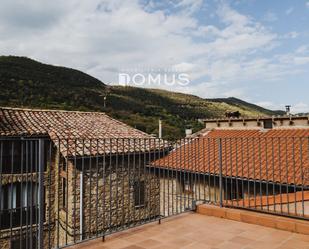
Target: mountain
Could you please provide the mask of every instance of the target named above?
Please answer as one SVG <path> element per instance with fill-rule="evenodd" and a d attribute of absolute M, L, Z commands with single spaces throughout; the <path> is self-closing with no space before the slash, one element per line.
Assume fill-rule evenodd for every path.
<path fill-rule="evenodd" d="M 245 116 L 252 116 L 279 115 L 283 113 L 279 111 L 271 111 L 235 98 L 205 99 L 192 95 L 161 90 L 119 86 L 113 86 L 107 85 L 97 79 L 77 70 L 44 64 L 25 57 L 5 56 L 0 56 L 0 106 L 74 110 L 91 111 L 103 111 L 112 116 L 132 126 L 149 133 L 157 133 L 158 119 L 161 118 L 163 122 L 163 134 L 164 138 L 171 139 L 179 138 L 184 136 L 184 131 L 186 127 L 192 127 L 195 132 L 204 127 L 196 119 L 203 118 L 216 118 L 223 117 L 226 111 L 234 111 L 238 110 Z"/>
<path fill-rule="evenodd" d="M 269 110 L 259 106 L 242 100 L 234 97 L 230 97 L 228 98 L 223 98 L 209 99 L 210 101 L 215 102 L 223 102 L 234 106 L 238 106 L 239 108 L 251 110 L 255 110 L 264 114 L 269 115 L 284 115 L 286 114 L 285 111 L 279 110 Z"/>

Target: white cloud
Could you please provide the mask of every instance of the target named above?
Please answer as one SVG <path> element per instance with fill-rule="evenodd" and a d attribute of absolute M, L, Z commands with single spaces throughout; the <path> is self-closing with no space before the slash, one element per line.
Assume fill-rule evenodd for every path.
<path fill-rule="evenodd" d="M 263 20 L 267 22 L 274 22 L 278 20 L 278 19 L 277 15 L 273 12 L 268 11 L 265 15 L 264 14 Z"/>
<path fill-rule="evenodd" d="M 309 1 L 307 2 L 306 3 L 306 7 L 309 8 Z"/>
<path fill-rule="evenodd" d="M 288 103 L 276 103 L 269 101 L 262 101 L 254 103 L 267 109 L 276 110 L 284 110 L 285 106 Z M 308 113 L 309 111 L 309 105 L 305 103 L 301 102 L 298 102 L 291 105 L 291 111 L 293 114 L 304 113 Z"/>
<path fill-rule="evenodd" d="M 254 104 L 265 107 L 266 108 L 270 108 L 271 109 L 275 107 L 273 106 L 275 106 L 273 102 L 267 101 L 259 101 L 261 102 L 257 102 Z"/>
<path fill-rule="evenodd" d="M 296 53 L 302 53 L 300 54 L 307 53 L 309 54 L 309 45 L 303 45 L 301 46 L 296 49 Z"/>
<path fill-rule="evenodd" d="M 293 106 L 292 107 L 291 111 L 296 114 L 299 113 L 308 113 L 309 111 L 309 105 L 305 103 L 301 102 L 297 103 Z"/>
<path fill-rule="evenodd" d="M 282 55 L 279 55 L 277 58 L 280 63 L 284 65 L 290 65 L 292 64 L 297 66 L 301 66 L 307 64 L 309 64 L 309 46 L 307 45 L 303 45 L 299 47 L 293 52 Z"/>
<path fill-rule="evenodd" d="M 284 108 L 284 104 L 277 104 L 273 102 L 269 101 L 262 101 L 254 103 L 259 106 L 263 107 L 267 109 L 274 110 L 283 110 Z"/>
<path fill-rule="evenodd" d="M 197 66 L 197 65 L 190 63 L 182 62 L 184 63 L 180 63 L 173 66 L 174 69 L 182 72 L 190 72 L 194 71 L 194 70 Z"/>
<path fill-rule="evenodd" d="M 290 15 L 294 10 L 294 9 L 295 8 L 291 7 L 289 8 L 285 11 L 286 15 Z"/>
<path fill-rule="evenodd" d="M 209 64 L 208 60 L 212 59 L 216 62 L 218 57 L 237 55 L 252 49 L 257 49 L 268 44 L 274 39 L 275 35 L 268 32 L 258 25 L 252 22 L 249 17 L 240 14 L 224 3 L 218 10 L 218 14 L 226 25 L 223 29 L 213 28 L 218 30 L 212 43 L 196 43 L 190 38 L 190 34 L 198 29 L 197 20 L 193 17 L 176 14 L 168 15 L 159 10 L 150 13 L 145 11 L 143 6 L 139 5 L 137 1 L 90 1 L 77 3 L 69 0 L 62 6 L 56 2 L 54 5 L 50 4 L 52 24 L 40 15 L 45 15 L 46 9 L 39 1 L 33 1 L 32 7 L 28 5 L 25 11 L 28 16 L 34 9 L 46 27 L 34 33 L 31 26 L 18 25 L 6 17 L 2 16 L 11 25 L 6 25 L 1 34 L 10 33 L 11 26 L 18 28 L 20 32 L 13 32 L 9 38 L 0 40 L 2 53 L 27 55 L 47 62 L 79 68 L 93 74 L 106 82 L 114 82 L 117 76 L 107 68 L 117 69 L 141 64 L 154 67 L 167 67 L 183 63 L 193 63 L 203 57 L 207 58 L 203 63 Z M 178 3 L 183 8 L 192 8 L 189 0 Z M 11 9 L 13 5 L 11 1 L 7 1 L 7 9 Z M 18 33 L 22 33 L 28 39 L 21 39 Z M 4 13 L 6 8 L 1 8 Z M 27 8 L 32 10 L 27 12 Z"/>
<path fill-rule="evenodd" d="M 294 57 L 294 63 L 298 65 L 300 65 L 309 64 L 309 56 L 304 56 L 302 57 Z"/>
<path fill-rule="evenodd" d="M 292 39 L 294 39 L 298 37 L 299 35 L 299 33 L 295 31 L 292 31 L 288 33 L 284 35 L 283 34 L 283 38 Z"/>
<path fill-rule="evenodd" d="M 194 13 L 203 7 L 204 1 L 183 0 L 173 4 L 174 11 L 164 10 L 164 3 L 157 1 L 149 1 L 146 5 L 137 0 L 109 0 L 76 1 L 72 0 L 62 1 L 58 0 L 46 2 L 35 0 L 29 2 L 21 1 L 2 0 L 0 11 L 0 54 L 7 54 L 26 55 L 44 62 L 76 68 L 85 71 L 107 83 L 116 83 L 118 79 L 118 72 L 125 68 L 134 68 L 140 66 L 155 68 L 164 68 L 179 67 L 190 73 L 191 78 L 194 82 L 188 87 L 179 87 L 161 86 L 169 89 L 189 92 L 208 97 L 229 96 L 245 97 L 246 89 L 234 87 L 238 90 L 230 90 L 235 82 L 250 82 L 254 80 L 280 80 L 288 74 L 295 74 L 295 65 L 307 64 L 307 55 L 284 54 L 272 57 L 267 53 L 276 45 L 281 37 L 250 16 L 238 12 L 225 2 L 218 2 L 217 11 L 213 11 L 220 23 L 200 23 Z M 297 36 L 296 32 L 291 32 L 290 37 Z"/>
<path fill-rule="evenodd" d="M 185 8 L 185 13 L 189 14 L 193 14 L 194 13 L 201 8 L 203 4 L 203 0 L 182 0 L 175 5 L 177 7 Z"/>

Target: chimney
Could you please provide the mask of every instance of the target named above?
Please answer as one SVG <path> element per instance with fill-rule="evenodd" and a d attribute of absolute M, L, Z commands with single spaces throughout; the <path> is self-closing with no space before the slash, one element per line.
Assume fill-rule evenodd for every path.
<path fill-rule="evenodd" d="M 285 106 L 286 110 L 286 115 L 289 116 L 291 115 L 290 111 L 291 107 L 290 105 L 287 105 Z"/>
<path fill-rule="evenodd" d="M 160 140 L 162 137 L 162 122 L 160 118 L 159 121 L 159 135 L 158 133 Z"/>
<path fill-rule="evenodd" d="M 185 132 L 186 137 L 188 137 L 192 135 L 192 129 L 186 129 Z"/>

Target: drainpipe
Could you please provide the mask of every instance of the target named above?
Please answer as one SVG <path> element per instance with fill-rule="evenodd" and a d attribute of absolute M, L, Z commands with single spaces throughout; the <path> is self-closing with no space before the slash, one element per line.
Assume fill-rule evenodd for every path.
<path fill-rule="evenodd" d="M 159 139 L 163 138 L 162 137 L 162 122 L 160 118 L 159 120 Z"/>
<path fill-rule="evenodd" d="M 83 238 L 83 173 L 81 170 L 80 175 L 80 239 L 82 242 Z"/>

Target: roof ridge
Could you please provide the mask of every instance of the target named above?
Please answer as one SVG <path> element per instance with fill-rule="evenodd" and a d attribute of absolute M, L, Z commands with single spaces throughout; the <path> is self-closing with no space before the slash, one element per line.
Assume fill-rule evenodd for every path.
<path fill-rule="evenodd" d="M 309 126 L 292 126 L 290 127 L 287 126 L 283 127 L 275 127 L 271 129 L 265 129 L 260 127 L 256 128 L 252 127 L 253 128 L 226 128 L 228 127 L 220 128 L 215 128 L 210 131 L 238 131 L 236 132 L 243 131 L 258 131 L 263 132 L 274 131 L 291 130 L 305 130 L 309 129 Z"/>
<path fill-rule="evenodd" d="M 260 127 L 256 128 L 255 127 L 249 128 L 235 127 L 231 128 L 226 127 L 222 128 L 215 128 L 210 131 L 258 131 L 262 129 Z"/>
<path fill-rule="evenodd" d="M 268 130 L 300 130 L 309 129 L 309 126 L 293 126 L 295 127 L 291 126 L 292 127 L 285 126 L 287 127 L 276 127 Z"/>
<path fill-rule="evenodd" d="M 237 121 L 241 121 L 246 120 L 244 121 L 253 120 L 259 120 L 272 119 L 276 120 L 285 119 L 291 119 L 304 118 L 308 118 L 309 116 L 309 114 L 304 114 L 300 115 L 296 114 L 297 115 L 290 115 L 292 116 L 286 115 L 279 115 L 261 116 L 248 116 L 237 118 L 228 118 L 224 117 L 212 118 L 208 118 L 200 119 L 201 121 L 208 122 L 213 122 L 220 121 L 224 122 L 231 121 L 229 122 Z"/>
<path fill-rule="evenodd" d="M 78 113 L 93 114 L 108 115 L 104 112 L 94 111 L 75 111 L 59 109 L 47 109 L 31 108 L 13 107 L 6 107 L 0 106 L 0 110 L 9 110 L 24 111 L 41 112 L 57 112 L 74 113 Z"/>

